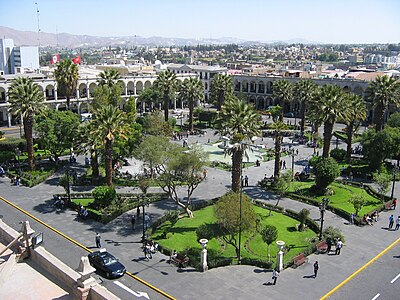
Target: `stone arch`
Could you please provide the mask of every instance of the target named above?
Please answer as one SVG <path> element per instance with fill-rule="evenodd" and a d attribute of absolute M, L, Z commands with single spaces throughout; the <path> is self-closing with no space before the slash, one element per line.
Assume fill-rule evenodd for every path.
<path fill-rule="evenodd" d="M 127 86 L 127 91 L 128 95 L 134 95 L 135 93 L 135 85 L 133 81 L 128 81 Z"/>
<path fill-rule="evenodd" d="M 119 80 L 118 83 L 122 89 L 121 94 L 121 95 L 125 95 L 125 88 L 126 86 L 124 81 L 123 80 Z"/>
<path fill-rule="evenodd" d="M 5 88 L 1 87 L 0 88 L 0 102 L 5 102 L 6 100 L 6 92 Z"/>
<path fill-rule="evenodd" d="M 364 92 L 363 88 L 360 86 L 358 85 L 354 87 L 353 92 L 354 93 L 360 96 L 362 96 Z"/>
<path fill-rule="evenodd" d="M 82 98 L 86 98 L 87 96 L 87 84 L 85 83 L 81 83 L 81 85 L 80 83 L 78 87 L 79 93 L 79 97 Z"/>
<path fill-rule="evenodd" d="M 256 93 L 257 91 L 257 86 L 256 81 L 253 81 L 253 79 L 250 83 L 250 92 L 252 93 Z"/>
<path fill-rule="evenodd" d="M 54 85 L 50 84 L 48 84 L 45 89 L 46 100 L 54 100 L 55 98 L 55 90 Z"/>
<path fill-rule="evenodd" d="M 145 90 L 146 89 L 151 87 L 152 85 L 152 83 L 148 80 L 147 80 L 144 85 Z"/>
<path fill-rule="evenodd" d="M 241 82 L 239 80 L 235 80 L 234 85 L 234 91 L 236 92 L 240 92 L 241 90 Z"/>
<path fill-rule="evenodd" d="M 263 81 L 259 81 L 258 84 L 258 86 L 257 93 L 262 94 L 266 93 L 265 92 L 265 83 Z"/>
<path fill-rule="evenodd" d="M 139 81 L 136 83 L 136 94 L 139 95 L 143 90 L 143 82 Z"/>
<path fill-rule="evenodd" d="M 256 97 L 254 96 L 250 96 L 248 99 L 248 103 L 253 105 L 254 108 L 256 105 Z"/>
<path fill-rule="evenodd" d="M 272 89 L 273 83 L 272 81 L 268 81 L 266 85 L 266 90 L 267 94 L 272 94 Z"/>
<path fill-rule="evenodd" d="M 94 97 L 94 93 L 96 88 L 97 88 L 97 84 L 95 82 L 91 82 L 93 83 L 90 83 L 89 88 L 89 93 L 90 97 Z"/>
<path fill-rule="evenodd" d="M 348 93 L 352 92 L 351 91 L 350 87 L 346 85 L 347 86 L 344 86 L 342 90 L 344 91 L 342 92 Z"/>
<path fill-rule="evenodd" d="M 87 102 L 81 102 L 79 108 L 79 110 L 81 114 L 84 113 L 89 113 L 89 103 Z"/>
<path fill-rule="evenodd" d="M 249 92 L 249 84 L 247 80 L 244 80 L 242 83 L 242 92 L 246 93 Z"/>

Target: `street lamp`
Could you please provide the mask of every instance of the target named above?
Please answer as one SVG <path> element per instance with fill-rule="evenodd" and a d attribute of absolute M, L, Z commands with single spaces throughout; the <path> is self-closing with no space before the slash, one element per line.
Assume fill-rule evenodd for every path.
<path fill-rule="evenodd" d="M 71 198 L 70 183 L 70 171 L 68 167 L 67 167 L 66 171 L 67 181 L 67 192 L 68 204 L 69 206 L 71 202 Z"/>
<path fill-rule="evenodd" d="M 326 208 L 330 200 L 328 199 L 330 198 L 322 198 L 322 203 L 320 203 L 319 208 L 321 216 L 321 223 L 320 227 L 319 240 L 322 240 L 322 233 L 323 229 L 324 215 Z"/>
<path fill-rule="evenodd" d="M 393 169 L 393 181 L 391 193 L 391 200 L 393 200 L 394 194 L 395 185 L 396 177 L 398 169 L 398 167 L 396 164 Z"/>
<path fill-rule="evenodd" d="M 141 205 L 142 207 L 142 211 L 143 215 L 142 220 L 143 221 L 142 228 L 143 232 L 142 239 L 142 243 L 144 243 L 145 242 L 147 237 L 146 234 L 146 226 L 147 222 L 145 222 L 145 218 L 146 216 L 145 211 L 145 207 L 149 207 L 149 201 L 146 199 L 145 198 Z"/>
<path fill-rule="evenodd" d="M 292 171 L 292 182 L 294 179 L 294 159 L 295 155 L 294 150 L 292 154 L 291 153 L 292 163 L 291 167 Z"/>
<path fill-rule="evenodd" d="M 240 185 L 240 190 L 239 209 L 239 236 L 238 241 L 239 245 L 238 258 L 238 263 L 241 264 L 241 244 L 242 226 L 242 204 L 243 186 L 243 176 L 242 163 L 241 166 L 241 171 L 240 178 L 241 176 Z"/>

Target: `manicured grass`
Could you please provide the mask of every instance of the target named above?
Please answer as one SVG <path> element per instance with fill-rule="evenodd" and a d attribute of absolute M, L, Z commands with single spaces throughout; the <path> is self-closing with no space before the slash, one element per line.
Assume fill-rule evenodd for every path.
<path fill-rule="evenodd" d="M 352 204 L 348 202 L 350 198 L 354 195 L 360 194 L 365 196 L 366 201 L 366 205 L 362 207 L 358 215 L 361 216 L 377 208 L 382 204 L 381 200 L 374 197 L 367 193 L 364 189 L 352 186 L 334 183 L 329 186 L 333 191 L 335 193 L 331 196 L 328 196 L 330 200 L 330 205 L 344 210 L 351 214 L 354 213 L 354 208 Z M 310 192 L 310 188 L 315 182 L 294 182 L 290 190 L 291 192 L 295 192 L 301 195 L 308 196 L 320 201 L 326 196 L 316 196 Z"/>
<path fill-rule="evenodd" d="M 81 205 L 85 207 L 89 205 L 94 202 L 94 198 L 78 198 L 70 200 L 77 205 Z"/>
<path fill-rule="evenodd" d="M 214 214 L 214 206 L 210 206 L 194 212 L 195 217 L 191 219 L 185 217 L 181 219 L 170 229 L 171 224 L 167 222 L 161 225 L 153 235 L 152 239 L 157 240 L 162 246 L 179 252 L 189 248 L 201 248 L 196 235 L 196 229 L 203 224 L 212 224 L 216 223 L 216 218 Z M 309 229 L 303 232 L 296 231 L 296 225 L 298 221 L 282 214 L 276 212 L 272 212 L 271 216 L 268 216 L 269 210 L 254 206 L 254 209 L 258 216 L 261 222 L 261 228 L 268 224 L 276 226 L 278 230 L 278 240 L 285 241 L 288 251 L 285 256 L 284 261 L 288 262 L 295 256 L 303 251 L 310 245 L 309 240 L 316 234 Z M 253 237 L 252 233 L 242 233 L 242 248 L 241 253 L 242 257 L 252 258 L 267 261 L 267 246 L 262 240 L 261 235 L 257 232 Z M 231 258 L 235 257 L 235 252 L 234 247 L 224 243 L 222 239 L 212 238 L 208 244 L 207 249 L 217 251 L 221 257 L 227 257 Z M 270 248 L 272 262 L 274 262 L 278 249 L 276 243 L 273 243 Z M 167 238 L 162 238 L 162 234 L 164 230 L 168 231 Z"/>

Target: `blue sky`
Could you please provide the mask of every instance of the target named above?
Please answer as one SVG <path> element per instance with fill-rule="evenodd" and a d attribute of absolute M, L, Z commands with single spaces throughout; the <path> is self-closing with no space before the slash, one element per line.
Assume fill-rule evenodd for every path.
<path fill-rule="evenodd" d="M 339 43 L 400 43 L 400 0 L 394 0 L 263 0 L 201 0 L 71 0 L 0 0 L 0 25 L 16 29 L 37 31 L 36 1 L 40 12 L 40 27 L 42 32 L 65 32 L 73 34 L 80 34 L 104 36 L 118 36 L 135 35 L 147 37 L 154 36 L 194 38 L 205 38 L 232 37 L 250 40 L 264 41 L 303 38 L 311 41 Z"/>

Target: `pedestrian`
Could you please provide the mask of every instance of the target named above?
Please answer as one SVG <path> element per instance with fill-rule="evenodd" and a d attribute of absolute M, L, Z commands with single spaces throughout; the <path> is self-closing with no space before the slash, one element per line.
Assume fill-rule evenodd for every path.
<path fill-rule="evenodd" d="M 394 218 L 393 213 L 389 218 L 389 227 L 388 225 L 389 229 L 392 229 L 394 222 Z"/>
<path fill-rule="evenodd" d="M 135 227 L 136 219 L 135 215 L 132 215 L 131 218 L 132 229 L 136 228 Z"/>
<path fill-rule="evenodd" d="M 317 260 L 314 264 L 314 278 L 318 277 L 317 276 L 318 271 L 319 267 L 318 261 Z"/>
<path fill-rule="evenodd" d="M 283 161 L 283 168 L 281 169 L 286 169 L 286 161 Z"/>
<path fill-rule="evenodd" d="M 140 215 L 140 208 L 138 205 L 136 212 L 136 219 L 139 219 Z"/>
<path fill-rule="evenodd" d="M 354 214 L 353 212 L 350 216 L 350 224 L 354 224 Z"/>
<path fill-rule="evenodd" d="M 394 198 L 392 204 L 392 209 L 395 210 L 397 205 L 397 200 L 398 199 Z"/>
<path fill-rule="evenodd" d="M 336 248 L 335 255 L 340 255 L 341 249 L 343 247 L 343 243 L 339 238 L 336 244 Z"/>
<path fill-rule="evenodd" d="M 97 231 L 95 240 L 96 242 L 96 246 L 97 248 L 101 248 L 101 237 L 99 233 Z"/>
<path fill-rule="evenodd" d="M 203 169 L 203 178 L 206 179 L 208 171 L 206 170 L 208 169 Z"/>
<path fill-rule="evenodd" d="M 397 231 L 399 229 L 400 225 L 400 216 L 398 216 L 398 218 L 396 220 L 395 230 Z"/>
<path fill-rule="evenodd" d="M 145 228 L 148 229 L 150 226 L 150 217 L 146 212 L 144 219 L 145 224 Z"/>
<path fill-rule="evenodd" d="M 280 169 L 284 168 L 283 167 L 283 162 L 284 161 L 280 160 Z"/>
<path fill-rule="evenodd" d="M 300 150 L 296 149 L 296 155 L 298 155 L 299 151 Z"/>
<path fill-rule="evenodd" d="M 332 240 L 329 236 L 327 239 L 327 254 L 330 253 L 332 245 Z"/>
<path fill-rule="evenodd" d="M 249 176 L 245 175 L 244 183 L 245 187 L 248 187 L 248 177 Z"/>
<path fill-rule="evenodd" d="M 279 272 L 275 269 L 273 269 L 272 276 L 273 281 L 273 285 L 276 285 L 277 279 L 279 275 Z"/>

